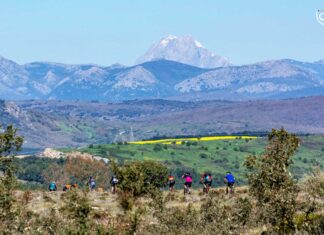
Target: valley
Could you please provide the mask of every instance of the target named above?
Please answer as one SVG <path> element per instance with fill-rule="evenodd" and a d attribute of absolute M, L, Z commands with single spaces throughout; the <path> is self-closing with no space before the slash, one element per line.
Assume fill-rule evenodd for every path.
<path fill-rule="evenodd" d="M 165 144 L 161 143 L 143 144 L 130 143 L 100 144 L 92 144 L 86 147 L 80 148 L 60 148 L 55 155 L 63 157 L 61 160 L 60 157 L 50 158 L 48 154 L 39 154 L 39 156 L 20 159 L 16 159 L 18 168 L 18 178 L 27 182 L 30 187 L 34 187 L 37 182 L 42 189 L 47 187 L 45 176 L 50 170 L 53 164 L 58 164 L 63 166 L 67 156 L 79 158 L 94 156 L 104 158 L 110 161 L 116 161 L 121 164 L 133 161 L 155 161 L 163 163 L 176 178 L 176 188 L 182 188 L 182 182 L 181 176 L 186 171 L 191 172 L 194 178 L 194 188 L 201 187 L 199 181 L 200 175 L 206 172 L 212 173 L 214 180 L 213 185 L 217 187 L 223 186 L 223 178 L 227 171 L 231 171 L 235 175 L 238 185 L 242 186 L 247 184 L 246 173 L 244 162 L 247 156 L 252 155 L 259 155 L 263 153 L 268 139 L 265 137 L 240 139 L 242 138 L 238 137 L 233 139 L 216 140 L 206 141 L 202 140 L 194 141 L 184 141 L 178 144 Z M 292 159 L 294 163 L 290 169 L 295 179 L 301 179 L 306 174 L 311 174 L 316 167 L 318 167 L 323 170 L 324 166 L 324 136 L 316 135 L 309 136 L 301 136 L 301 145 Z M 107 189 L 107 183 L 99 186 Z M 85 182 L 77 182 L 82 185 Z M 87 155 L 82 157 L 82 153 Z"/>
<path fill-rule="evenodd" d="M 22 101 L 2 101 L 0 105 L 0 123 L 4 125 L 13 124 L 19 129 L 19 133 L 25 137 L 24 148 L 66 147 L 77 147 L 95 144 L 130 141 L 132 135 L 135 140 L 150 139 L 156 137 L 197 136 L 243 133 L 262 135 L 268 132 L 273 128 L 279 128 L 283 127 L 292 132 L 303 134 L 324 134 L 324 96 L 306 98 L 279 100 L 264 100 L 239 102 L 218 100 L 214 101 L 194 102 L 187 102 L 164 100 L 146 100 L 126 101 L 119 103 L 91 102 L 79 101 L 40 101 L 36 100 Z"/>

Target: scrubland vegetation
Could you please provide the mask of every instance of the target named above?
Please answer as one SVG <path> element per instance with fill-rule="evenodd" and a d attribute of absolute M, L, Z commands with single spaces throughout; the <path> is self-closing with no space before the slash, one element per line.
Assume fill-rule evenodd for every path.
<path fill-rule="evenodd" d="M 207 195 L 195 189 L 192 195 L 183 195 L 182 191 L 169 192 L 161 190 L 165 186 L 169 169 L 163 161 L 155 161 L 143 159 L 135 161 L 112 161 L 108 164 L 98 161 L 88 161 L 81 159 L 53 160 L 46 168 L 46 172 L 39 172 L 45 183 L 52 180 L 59 182 L 79 182 L 80 188 L 66 192 L 47 192 L 40 190 L 28 190 L 20 188 L 16 176 L 15 161 L 11 159 L 22 146 L 22 138 L 17 136 L 14 128 L 8 127 L 4 133 L 0 134 L 0 152 L 3 175 L 0 179 L 0 232 L 6 234 L 324 234 L 324 175 L 319 166 L 315 167 L 312 173 L 298 181 L 294 179 L 289 170 L 293 167 L 293 157 L 302 144 L 297 136 L 288 133 L 284 130 L 274 130 L 269 134 L 266 147 L 263 152 L 246 155 L 243 166 L 248 185 L 244 187 L 237 187 L 234 195 L 226 195 L 224 189 L 219 187 L 213 190 Z M 117 195 L 106 192 L 88 192 L 84 185 L 89 175 L 95 176 L 99 185 L 107 185 L 109 177 L 113 173 L 117 175 L 120 179 L 119 189 Z"/>

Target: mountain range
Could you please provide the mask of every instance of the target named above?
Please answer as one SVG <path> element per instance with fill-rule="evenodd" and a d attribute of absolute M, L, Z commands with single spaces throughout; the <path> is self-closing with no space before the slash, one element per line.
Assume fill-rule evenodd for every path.
<path fill-rule="evenodd" d="M 231 65 L 227 59 L 215 55 L 207 50 L 197 41 L 190 36 L 180 37 L 168 36 L 156 44 L 143 56 L 138 59 L 138 64 L 131 66 L 125 66 L 117 64 L 108 67 L 90 64 L 80 65 L 72 65 L 59 63 L 35 62 L 21 65 L 0 56 L 0 99 L 13 100 L 39 99 L 46 100 L 94 100 L 116 102 L 125 100 L 146 99 L 205 100 L 209 99 L 238 100 L 269 99 L 276 99 L 320 95 L 324 95 L 324 61 L 310 62 L 302 62 L 289 59 L 275 60 L 240 66 Z"/>

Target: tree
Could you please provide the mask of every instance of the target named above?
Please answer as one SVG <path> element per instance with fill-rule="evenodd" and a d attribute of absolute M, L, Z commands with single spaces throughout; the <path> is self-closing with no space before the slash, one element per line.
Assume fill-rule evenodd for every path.
<path fill-rule="evenodd" d="M 249 156 L 244 163 L 248 170 L 248 179 L 250 188 L 249 192 L 257 201 L 257 206 L 259 214 L 259 219 L 264 222 L 269 223 L 273 226 L 274 229 L 281 233 L 286 233 L 294 230 L 295 226 L 293 220 L 296 210 L 297 187 L 288 169 L 292 162 L 291 158 L 294 154 L 298 147 L 300 142 L 296 135 L 290 134 L 282 128 L 283 129 L 277 130 L 273 129 L 271 133 L 268 136 L 268 144 L 263 155 L 257 156 Z"/>
<path fill-rule="evenodd" d="M 17 183 L 16 179 L 14 175 L 13 158 L 16 152 L 20 150 L 23 143 L 23 138 L 17 135 L 17 130 L 12 125 L 8 125 L 4 132 L 0 134 L 0 162 L 2 166 L 3 164 L 4 174 L 0 179 L 0 230 L 4 232 L 11 230 L 15 223 L 18 218 L 17 212 L 14 206 L 15 200 L 13 193 L 14 188 L 16 187 Z"/>
<path fill-rule="evenodd" d="M 64 171 L 64 165 L 61 165 L 56 163 L 52 163 L 49 167 L 45 168 L 46 169 L 42 172 L 42 176 L 44 180 L 44 183 L 48 185 L 49 184 L 54 181 L 58 186 L 62 186 L 68 183 L 72 183 L 70 182 L 69 181 L 69 177 L 67 173 L 67 172 Z"/>
<path fill-rule="evenodd" d="M 69 183 L 76 183 L 80 185 L 80 186 L 84 186 L 87 182 L 90 176 L 91 176 L 95 179 L 98 186 L 101 187 L 105 187 L 109 178 L 110 173 L 109 168 L 103 161 L 94 160 L 90 158 L 85 158 L 81 155 L 76 153 L 72 157 L 68 157 L 64 165 L 62 166 L 58 164 L 52 164 L 43 174 L 44 179 L 46 183 L 50 183 L 52 181 L 56 181 L 59 185 L 63 185 Z"/>

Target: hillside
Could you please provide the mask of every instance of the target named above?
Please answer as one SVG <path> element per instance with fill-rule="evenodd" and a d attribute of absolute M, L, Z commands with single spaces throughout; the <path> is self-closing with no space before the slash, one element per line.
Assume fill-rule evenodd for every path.
<path fill-rule="evenodd" d="M 238 185 L 243 185 L 247 183 L 243 164 L 244 160 L 248 155 L 259 154 L 263 152 L 267 141 L 266 138 L 259 138 L 257 139 L 243 139 L 225 140 L 203 141 L 191 141 L 178 145 L 171 144 L 165 145 L 161 144 L 161 148 L 157 148 L 157 144 L 147 144 L 107 145 L 103 144 L 99 145 L 91 145 L 90 147 L 78 149 L 79 151 L 97 156 L 106 157 L 110 159 L 116 159 L 122 162 L 130 160 L 146 160 L 161 161 L 168 167 L 173 174 L 177 176 L 179 182 L 181 176 L 186 169 L 195 173 L 194 185 L 198 186 L 199 175 L 205 172 L 211 172 L 214 177 L 214 184 L 218 186 L 223 185 L 223 178 L 226 172 L 230 171 L 234 173 L 237 179 Z M 308 137 L 302 137 L 302 142 L 301 146 L 296 154 L 293 158 L 294 164 L 291 170 L 295 178 L 300 179 L 306 174 L 311 173 L 313 167 L 320 166 L 324 170 L 324 148 L 321 146 L 324 140 L 324 136 L 310 136 Z M 65 153 L 72 150 L 64 149 Z"/>
<path fill-rule="evenodd" d="M 17 220 L 7 219 L 12 224 L 19 224 L 26 231 L 43 231 L 43 233 L 68 233 L 68 231 L 85 231 L 92 234 L 106 234 L 106 230 L 114 234 L 136 233 L 143 234 L 188 234 L 186 229 L 191 225 L 189 234 L 199 234 L 200 230 L 207 234 L 214 234 L 217 225 L 217 234 L 229 234 L 229 230 L 236 234 L 258 234 L 272 230 L 277 235 L 278 226 L 268 222 L 267 218 L 282 218 L 286 222 L 286 216 L 278 217 L 288 208 L 292 209 L 284 215 L 289 215 L 293 224 L 291 231 L 303 234 L 323 234 L 323 173 L 314 171 L 315 167 L 319 170 L 323 169 L 323 137 L 317 136 L 301 137 L 301 144 L 289 163 L 292 174 L 285 172 L 283 177 L 303 178 L 303 180 L 291 180 L 294 192 L 281 180 L 273 169 L 279 164 L 270 165 L 265 162 L 263 166 L 270 168 L 264 176 L 272 179 L 269 184 L 263 177 L 256 177 L 257 186 L 251 185 L 251 171 L 249 175 L 249 186 L 242 187 L 248 177 L 241 161 L 245 159 L 242 155 L 260 154 L 267 143 L 266 139 L 240 139 L 208 141 L 203 139 L 182 144 L 150 144 L 138 143 L 111 145 L 92 145 L 79 151 L 100 155 L 119 160 L 117 165 L 83 158 L 78 154 L 79 158 L 55 159 L 35 157 L 31 158 L 15 159 L 18 178 L 24 177 L 25 182 L 21 182 L 18 190 L 10 191 L 12 203 L 10 209 L 16 214 L 20 213 Z M 235 174 L 236 182 L 234 194 L 226 194 L 223 184 L 224 173 L 229 170 Z M 213 176 L 213 185 L 207 196 L 202 190 L 202 185 L 198 183 L 200 173 L 210 171 Z M 190 194 L 183 194 L 181 174 L 188 171 L 193 175 L 194 188 Z M 170 173 L 176 176 L 176 189 L 168 193 L 166 185 L 161 184 L 162 174 L 166 177 Z M 254 195 L 269 185 L 281 185 L 281 190 L 272 187 L 266 191 L 274 200 L 269 202 Z M 109 176 L 113 171 L 120 179 L 115 195 L 109 192 Z M 97 182 L 95 190 L 88 192 L 86 184 L 89 175 L 93 176 Z M 58 187 L 58 192 L 45 192 L 43 189 L 54 180 Z M 78 187 L 67 192 L 60 191 L 65 183 L 77 183 Z M 41 180 L 34 172 L 38 171 L 44 182 L 32 183 L 25 181 L 30 177 Z M 1 223 L 0 227 L 5 231 L 16 231 L 17 227 L 5 226 Z M 269 159 L 269 148 L 275 146 L 268 143 L 265 158 Z M 261 203 L 262 199 L 270 206 L 270 210 Z M 267 215 L 265 222 L 259 219 L 261 215 Z M 15 212 L 12 208 L 19 208 L 19 212 Z M 287 204 L 287 199 L 293 202 Z M 310 173 L 317 172 L 315 176 Z M 71 151 L 65 148 L 65 152 Z M 278 171 L 281 175 L 283 170 Z"/>
<path fill-rule="evenodd" d="M 7 101 L 0 104 L 0 122 L 4 125 L 11 123 L 15 124 L 19 129 L 21 134 L 25 136 L 25 147 L 41 148 L 50 147 L 83 146 L 92 143 L 107 143 L 130 140 L 131 132 L 136 140 L 147 139 L 157 136 L 200 135 L 208 135 L 225 133 L 229 134 L 243 132 L 267 132 L 273 128 L 285 127 L 291 132 L 320 134 L 324 134 L 324 97 L 310 97 L 299 99 L 238 102 L 220 101 L 196 102 L 186 102 L 159 100 L 131 101 L 115 103 L 69 101 L 19 101 L 11 102 Z"/>
<path fill-rule="evenodd" d="M 200 173 L 209 172 L 213 174 L 214 182 L 214 186 L 218 187 L 223 185 L 223 177 L 227 171 L 233 172 L 236 178 L 238 185 L 247 185 L 246 172 L 243 163 L 247 156 L 255 154 L 262 154 L 267 141 L 265 137 L 255 139 L 242 139 L 238 138 L 232 139 L 205 141 L 190 141 L 183 144 L 108 144 L 92 145 L 82 148 L 70 148 L 58 149 L 63 154 L 55 154 L 65 159 L 55 158 L 48 154 L 49 150 L 37 157 L 20 158 L 16 159 L 18 168 L 18 178 L 27 182 L 40 184 L 39 187 L 46 187 L 45 182 L 44 174 L 50 171 L 51 165 L 60 164 L 62 169 L 67 156 L 79 159 L 95 155 L 97 160 L 103 158 L 110 160 L 116 160 L 121 163 L 136 160 L 149 160 L 161 162 L 167 166 L 170 172 L 176 176 L 176 188 L 182 188 L 182 181 L 181 177 L 184 171 L 189 171 L 194 175 L 193 187 L 202 187 L 199 183 Z M 316 166 L 324 170 L 324 150 L 323 146 L 324 136 L 303 136 L 301 139 L 301 145 L 293 159 L 294 163 L 290 169 L 295 179 L 300 179 L 306 174 L 311 173 Z M 107 184 L 100 187 L 107 188 Z"/>

